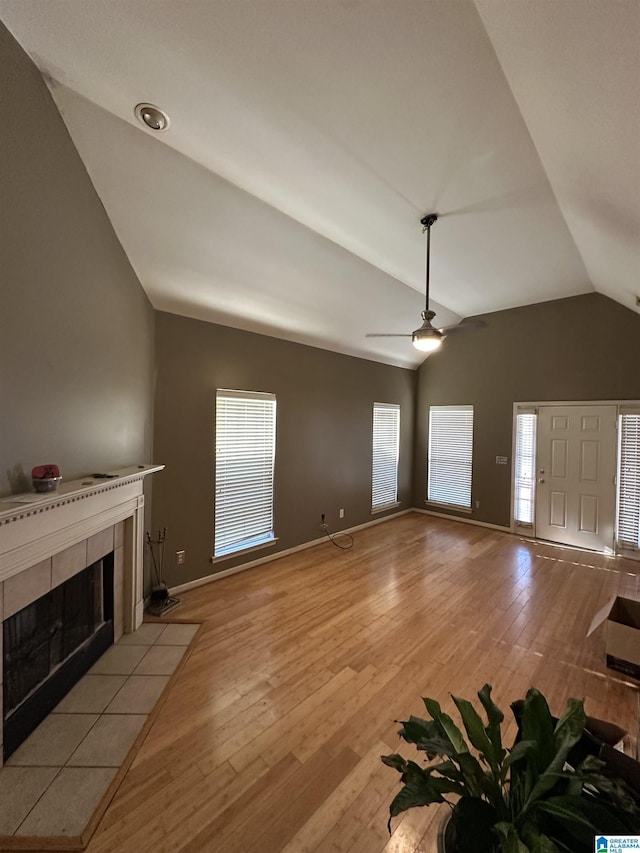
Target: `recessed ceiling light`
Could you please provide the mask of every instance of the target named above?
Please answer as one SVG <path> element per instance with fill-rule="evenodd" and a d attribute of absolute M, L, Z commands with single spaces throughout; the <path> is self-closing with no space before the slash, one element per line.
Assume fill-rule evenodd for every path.
<path fill-rule="evenodd" d="M 140 103 L 135 108 L 134 112 L 139 121 L 152 130 L 158 132 L 164 131 L 168 129 L 170 124 L 170 120 L 167 114 L 156 106 L 146 103 Z"/>

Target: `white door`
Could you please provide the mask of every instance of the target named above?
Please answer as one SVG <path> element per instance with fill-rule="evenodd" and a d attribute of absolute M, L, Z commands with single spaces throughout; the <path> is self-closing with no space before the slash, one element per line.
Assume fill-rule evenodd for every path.
<path fill-rule="evenodd" d="M 616 430 L 617 410 L 615 406 L 577 406 L 539 406 L 538 414 L 536 525 L 536 537 L 554 542 L 600 551 L 613 550 L 615 513 Z"/>

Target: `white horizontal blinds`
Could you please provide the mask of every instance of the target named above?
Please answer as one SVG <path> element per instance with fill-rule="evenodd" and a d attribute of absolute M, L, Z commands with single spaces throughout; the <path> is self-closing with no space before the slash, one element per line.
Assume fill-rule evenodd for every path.
<path fill-rule="evenodd" d="M 617 535 L 618 543 L 626 548 L 640 549 L 640 409 L 627 409 L 622 406 L 620 416 L 618 494 L 618 530 Z"/>
<path fill-rule="evenodd" d="M 372 509 L 379 509 L 385 506 L 394 504 L 397 500 L 397 481 L 399 446 L 400 407 L 396 404 L 374 403 L 373 408 L 372 472 Z"/>
<path fill-rule="evenodd" d="M 535 504 L 536 424 L 537 417 L 534 410 L 518 410 L 516 416 L 515 480 L 514 499 L 514 520 L 522 525 L 533 525 Z"/>
<path fill-rule="evenodd" d="M 273 526 L 273 508 L 276 398 L 271 394 L 226 390 L 218 390 L 216 396 L 216 488 L 214 556 L 221 556 L 274 539 Z"/>
<path fill-rule="evenodd" d="M 467 508 L 471 507 L 472 459 L 473 443 L 473 406 L 431 406 L 429 412 L 428 487 L 428 501 Z"/>

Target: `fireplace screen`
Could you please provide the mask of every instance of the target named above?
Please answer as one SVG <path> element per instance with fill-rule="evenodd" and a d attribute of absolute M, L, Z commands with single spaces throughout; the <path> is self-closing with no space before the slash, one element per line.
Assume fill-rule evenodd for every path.
<path fill-rule="evenodd" d="M 67 659 L 99 630 L 105 621 L 103 587 L 103 561 L 100 560 L 6 620 L 3 627 L 4 657 L 4 715 L 5 719 L 40 685 L 48 679 Z"/>

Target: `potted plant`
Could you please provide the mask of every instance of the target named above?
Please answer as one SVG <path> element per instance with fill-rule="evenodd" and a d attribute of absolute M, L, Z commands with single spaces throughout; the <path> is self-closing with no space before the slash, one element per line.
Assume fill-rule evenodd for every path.
<path fill-rule="evenodd" d="M 413 716 L 401 723 L 400 736 L 426 754 L 429 764 L 424 766 L 396 754 L 381 757 L 383 762 L 400 772 L 403 786 L 390 805 L 390 819 L 409 808 L 447 802 L 451 808 L 450 819 L 440 844 L 447 853 L 593 853 L 595 835 L 640 833 L 640 811 L 626 784 L 606 774 L 605 763 L 591 754 L 574 761 L 585 730 L 586 717 L 582 701 L 570 699 L 560 720 L 554 720 L 544 697 L 537 689 L 530 689 L 518 712 L 519 733 L 511 749 L 503 747 L 501 730 L 504 715 L 491 698 L 491 686 L 486 685 L 477 693 L 486 717 L 486 723 L 468 700 L 452 696 L 462 721 L 467 737 L 434 699 L 424 699 L 429 721 Z"/>

